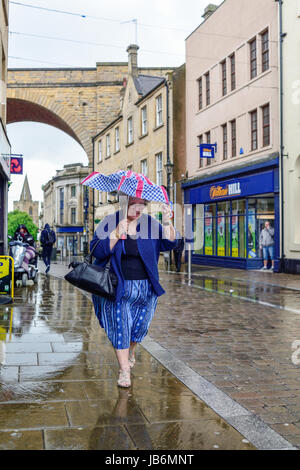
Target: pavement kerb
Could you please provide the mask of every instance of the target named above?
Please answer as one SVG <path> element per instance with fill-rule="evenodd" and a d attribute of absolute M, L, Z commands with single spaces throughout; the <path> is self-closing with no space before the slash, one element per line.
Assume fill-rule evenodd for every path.
<path fill-rule="evenodd" d="M 221 417 L 225 421 L 239 432 L 252 444 L 259 450 L 299 450 L 278 433 L 271 428 L 258 417 L 235 401 L 184 363 L 148 335 L 143 341 L 140 347 L 142 347 L 197 396 Z M 84 295 L 92 302 L 91 294 L 78 289 Z M 56 275 L 51 272 L 51 276 L 62 278 L 63 276 Z"/>

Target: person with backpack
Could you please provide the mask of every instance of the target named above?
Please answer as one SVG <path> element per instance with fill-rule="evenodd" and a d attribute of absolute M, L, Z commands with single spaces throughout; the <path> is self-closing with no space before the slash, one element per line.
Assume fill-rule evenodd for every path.
<path fill-rule="evenodd" d="M 56 241 L 56 236 L 54 231 L 50 229 L 50 225 L 46 223 L 41 235 L 40 241 L 42 245 L 42 257 L 44 262 L 46 266 L 46 272 L 45 270 L 46 275 L 49 272 L 50 268 L 51 258 L 53 246 Z"/>

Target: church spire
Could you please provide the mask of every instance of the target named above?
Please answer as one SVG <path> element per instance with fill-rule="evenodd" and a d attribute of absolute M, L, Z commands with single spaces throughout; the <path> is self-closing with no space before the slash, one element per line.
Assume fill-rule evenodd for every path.
<path fill-rule="evenodd" d="M 32 196 L 30 190 L 28 181 L 27 174 L 26 174 L 24 182 L 23 187 L 20 198 L 20 201 L 32 201 Z"/>

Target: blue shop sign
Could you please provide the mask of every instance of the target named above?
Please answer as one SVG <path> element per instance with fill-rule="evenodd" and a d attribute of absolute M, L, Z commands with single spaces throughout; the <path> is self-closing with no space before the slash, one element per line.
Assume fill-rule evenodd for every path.
<path fill-rule="evenodd" d="M 58 227 L 56 231 L 59 233 L 82 233 L 84 227 L 80 226 L 65 226 L 63 227 Z"/>
<path fill-rule="evenodd" d="M 224 181 L 223 180 L 189 189 L 189 203 L 192 204 L 237 198 L 274 192 L 274 172 L 271 170 L 251 175 Z"/>

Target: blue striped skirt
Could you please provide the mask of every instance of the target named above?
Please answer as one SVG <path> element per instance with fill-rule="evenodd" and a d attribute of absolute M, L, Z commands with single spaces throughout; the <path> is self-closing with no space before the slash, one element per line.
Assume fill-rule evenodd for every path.
<path fill-rule="evenodd" d="M 146 280 L 124 280 L 124 292 L 120 301 L 111 301 L 107 299 L 93 295 L 93 301 L 96 315 L 99 321 L 100 325 L 105 331 L 110 341 L 115 349 L 125 349 L 129 348 L 131 342 L 141 342 L 147 333 L 157 305 L 157 296 L 154 291 L 150 281 Z"/>

